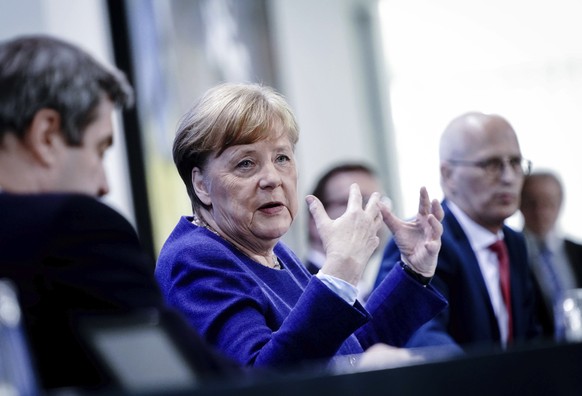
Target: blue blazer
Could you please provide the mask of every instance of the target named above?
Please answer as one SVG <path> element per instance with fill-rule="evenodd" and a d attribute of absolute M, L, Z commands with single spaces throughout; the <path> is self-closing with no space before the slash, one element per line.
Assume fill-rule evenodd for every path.
<path fill-rule="evenodd" d="M 73 194 L 48 194 L 20 195 L 0 193 L 0 278 L 8 278 L 15 284 L 23 315 L 23 320 L 41 387 L 47 389 L 74 387 L 97 389 L 113 386 L 115 381 L 87 353 L 87 344 L 83 343 L 82 321 L 89 315 L 124 315 L 154 309 L 160 314 L 160 322 L 169 332 L 189 341 L 181 345 L 195 368 L 202 374 L 224 373 L 226 363 L 214 354 L 177 314 L 167 308 L 153 276 L 154 260 L 144 253 L 134 229 L 126 219 L 108 206 L 89 196 Z"/>
<path fill-rule="evenodd" d="M 409 342 L 408 347 L 442 345 L 459 346 L 463 349 L 472 348 L 496 349 L 501 347 L 500 334 L 497 321 L 477 259 L 466 235 L 450 210 L 445 199 L 442 203 L 445 215 L 443 222 L 442 246 L 439 254 L 436 272 L 431 284 L 445 296 L 449 303 L 448 307 L 439 315 L 416 332 Z M 541 332 L 537 317 L 537 301 L 532 276 L 528 262 L 525 241 L 521 234 L 504 225 L 503 231 L 508 249 L 510 260 L 511 293 L 512 307 L 514 344 L 538 338 Z M 392 239 L 386 247 L 376 284 L 385 276 L 401 253 Z"/>

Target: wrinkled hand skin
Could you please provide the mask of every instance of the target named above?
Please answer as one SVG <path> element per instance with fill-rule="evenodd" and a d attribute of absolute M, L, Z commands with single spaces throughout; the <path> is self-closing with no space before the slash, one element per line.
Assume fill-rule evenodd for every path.
<path fill-rule="evenodd" d="M 355 286 L 359 281 L 366 266 L 372 254 L 379 244 L 378 231 L 382 225 L 383 216 L 381 212 L 380 193 L 376 192 L 372 194 L 365 208 L 362 207 L 362 197 L 358 184 L 351 184 L 347 208 L 344 214 L 335 220 L 330 219 L 321 202 L 314 196 L 307 196 L 306 200 L 322 240 L 326 256 L 326 260 L 321 270 L 325 274 L 345 280 Z"/>
<path fill-rule="evenodd" d="M 398 218 L 393 214 L 388 206 L 380 203 L 380 209 L 385 223 L 392 232 L 396 243 L 401 253 L 401 259 L 416 272 L 427 277 L 432 277 L 436 269 L 438 255 L 441 245 L 441 238 L 443 230 L 441 222 L 444 216 L 444 212 L 438 200 L 430 200 L 428 193 L 425 187 L 420 188 L 419 208 L 418 213 L 414 219 L 410 221 L 404 221 Z"/>

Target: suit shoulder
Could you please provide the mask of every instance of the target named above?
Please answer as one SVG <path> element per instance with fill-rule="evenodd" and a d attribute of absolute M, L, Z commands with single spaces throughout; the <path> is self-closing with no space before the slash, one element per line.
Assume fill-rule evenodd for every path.
<path fill-rule="evenodd" d="M 582 244 L 569 238 L 566 238 L 564 241 L 565 244 L 568 245 L 577 250 L 579 249 L 582 250 Z"/>
<path fill-rule="evenodd" d="M 90 232 L 95 233 L 96 236 L 110 234 L 122 235 L 137 240 L 137 231 L 125 217 L 114 209 L 96 198 L 88 195 L 66 193 L 68 194 L 41 194 L 16 196 L 11 200 L 16 203 L 8 205 L 21 215 L 26 217 L 27 221 L 35 224 L 42 223 L 56 231 L 63 232 L 85 233 Z"/>
<path fill-rule="evenodd" d="M 104 227 L 129 229 L 133 230 L 133 228 L 127 219 L 119 212 L 96 198 L 87 195 L 77 194 L 68 194 L 66 195 L 56 195 L 52 197 L 54 208 L 63 217 L 68 218 L 75 224 L 82 222 L 90 222 L 95 227 Z"/>
<path fill-rule="evenodd" d="M 510 227 L 506 225 L 503 226 L 503 231 L 505 239 L 507 244 L 516 243 L 517 243 L 521 244 L 525 246 L 525 235 L 520 231 L 515 230 Z"/>

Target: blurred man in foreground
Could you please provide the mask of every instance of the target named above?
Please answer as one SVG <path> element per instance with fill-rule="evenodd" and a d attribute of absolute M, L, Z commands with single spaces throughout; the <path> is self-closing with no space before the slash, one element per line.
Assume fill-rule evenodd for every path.
<path fill-rule="evenodd" d="M 105 316 L 110 318 L 146 312 L 170 332 L 191 340 L 182 347 L 200 375 L 223 373 L 222 362 L 171 312 L 166 309 L 153 277 L 153 261 L 142 249 L 134 229 L 124 217 L 96 199 L 108 193 L 109 187 L 103 165 L 104 155 L 113 142 L 112 114 L 115 108 L 131 104 L 133 92 L 121 72 L 102 66 L 81 49 L 63 41 L 45 36 L 27 36 L 0 43 L 0 278 L 7 278 L 15 285 L 33 360 L 41 387 L 46 390 L 65 388 L 105 389 L 114 386 L 114 380 L 89 352 L 84 326 L 85 321 Z"/>

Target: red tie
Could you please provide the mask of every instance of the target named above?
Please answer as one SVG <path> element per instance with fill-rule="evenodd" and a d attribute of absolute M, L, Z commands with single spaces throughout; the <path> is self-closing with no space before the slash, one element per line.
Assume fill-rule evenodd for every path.
<path fill-rule="evenodd" d="M 499 262 L 500 284 L 502 294 L 508 316 L 508 341 L 512 340 L 513 325 L 512 324 L 511 299 L 510 290 L 510 272 L 509 259 L 506 245 L 503 240 L 498 240 L 489 247 L 497 255 Z"/>

